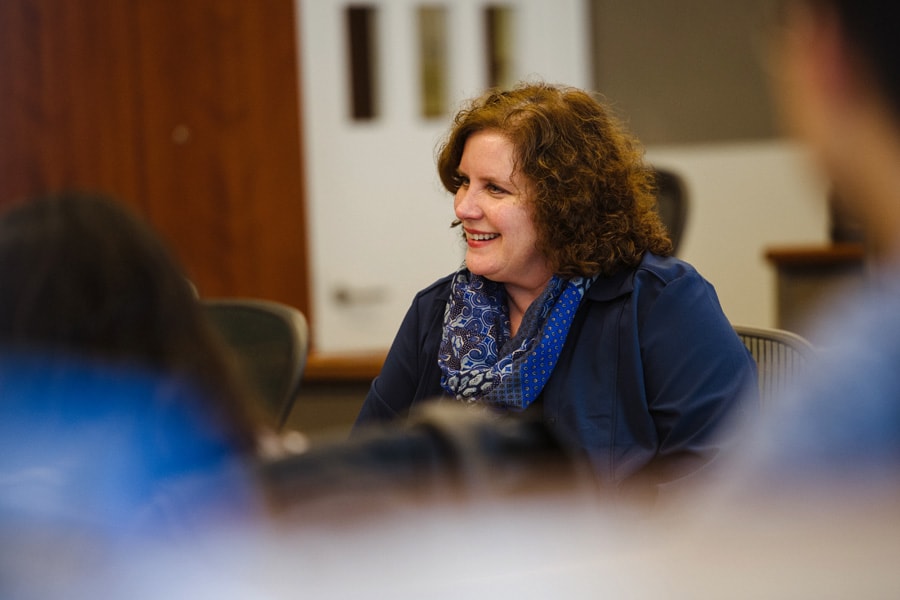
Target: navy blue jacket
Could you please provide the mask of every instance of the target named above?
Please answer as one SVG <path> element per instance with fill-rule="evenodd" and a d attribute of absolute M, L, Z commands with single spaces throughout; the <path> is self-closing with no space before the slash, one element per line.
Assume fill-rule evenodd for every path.
<path fill-rule="evenodd" d="M 599 279 L 590 288 L 578 310 L 555 369 L 537 402 L 546 423 L 563 441 L 585 452 L 603 485 L 618 485 L 641 473 L 652 477 L 639 479 L 662 483 L 683 477 L 712 459 L 724 443 L 719 435 L 737 413 L 756 409 L 757 366 L 721 309 L 715 290 L 692 266 L 680 260 L 647 254 L 637 268 Z M 450 295 L 450 275 L 418 293 L 397 334 L 381 372 L 373 382 L 355 425 L 404 417 L 415 404 L 448 395 L 440 386 L 441 372 L 437 361 L 445 307 Z"/>

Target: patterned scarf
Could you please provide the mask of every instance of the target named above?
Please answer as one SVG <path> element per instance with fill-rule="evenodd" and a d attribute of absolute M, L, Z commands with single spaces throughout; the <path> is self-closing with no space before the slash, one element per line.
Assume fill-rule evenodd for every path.
<path fill-rule="evenodd" d="M 470 273 L 464 268 L 455 274 L 451 286 L 451 297 L 445 312 L 443 333 L 438 360 L 443 373 L 440 385 L 459 400 L 485 403 L 523 410 L 537 398 L 552 373 L 581 300 L 594 279 L 576 278 L 566 280 L 554 275 L 542 293 L 527 310 L 516 336 L 510 339 L 510 323 L 506 292 L 503 285 Z"/>

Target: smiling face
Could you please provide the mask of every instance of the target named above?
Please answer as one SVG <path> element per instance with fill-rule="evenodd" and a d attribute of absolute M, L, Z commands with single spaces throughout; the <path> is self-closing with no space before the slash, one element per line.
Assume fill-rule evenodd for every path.
<path fill-rule="evenodd" d="M 528 202 L 528 180 L 514 170 L 514 147 L 507 138 L 495 131 L 486 130 L 473 133 L 466 141 L 458 168 L 461 184 L 455 195 L 454 202 L 455 213 L 465 233 L 467 243 L 466 264 L 470 272 L 504 284 L 511 293 L 515 289 L 541 291 L 552 274 L 546 259 L 536 248 L 537 234 L 530 214 Z"/>

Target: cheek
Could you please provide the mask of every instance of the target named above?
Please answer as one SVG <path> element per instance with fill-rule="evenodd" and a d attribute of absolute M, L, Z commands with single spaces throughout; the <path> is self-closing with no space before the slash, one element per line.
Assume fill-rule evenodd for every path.
<path fill-rule="evenodd" d="M 537 237 L 537 229 L 534 223 L 534 220 L 530 212 L 521 206 L 515 218 L 516 227 L 519 231 L 521 236 L 530 240 L 535 240 Z"/>

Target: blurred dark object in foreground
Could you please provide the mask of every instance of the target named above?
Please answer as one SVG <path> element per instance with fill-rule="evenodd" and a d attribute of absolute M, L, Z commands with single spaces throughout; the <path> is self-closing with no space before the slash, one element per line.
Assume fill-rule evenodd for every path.
<path fill-rule="evenodd" d="M 388 508 L 398 500 L 417 502 L 448 501 L 465 501 L 487 497 L 509 497 L 548 492 L 593 491 L 593 481 L 586 467 L 567 450 L 539 420 L 498 418 L 485 411 L 451 403 L 432 403 L 415 415 L 406 424 L 374 427 L 348 440 L 328 440 L 301 454 L 282 458 L 263 466 L 263 479 L 270 486 L 281 509 L 301 515 L 318 504 L 332 506 L 360 501 L 369 509 Z"/>

